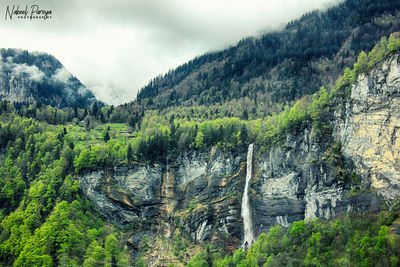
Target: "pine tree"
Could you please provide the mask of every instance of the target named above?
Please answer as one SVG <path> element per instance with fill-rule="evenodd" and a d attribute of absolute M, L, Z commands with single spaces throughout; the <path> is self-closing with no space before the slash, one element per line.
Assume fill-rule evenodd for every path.
<path fill-rule="evenodd" d="M 246 125 L 243 124 L 241 129 L 240 132 L 240 140 L 242 145 L 243 145 L 247 144 L 248 140 L 248 130 L 246 126 Z"/>
<path fill-rule="evenodd" d="M 98 111 L 98 107 L 97 102 L 94 102 L 92 108 L 92 112 L 91 112 L 93 116 L 97 117 Z"/>
<path fill-rule="evenodd" d="M 109 131 L 106 131 L 106 132 L 103 139 L 104 139 L 105 142 L 108 142 L 110 139 Z"/>
<path fill-rule="evenodd" d="M 127 158 L 128 162 L 132 162 L 131 161 L 133 157 L 133 152 L 131 144 L 129 144 L 127 150 Z"/>

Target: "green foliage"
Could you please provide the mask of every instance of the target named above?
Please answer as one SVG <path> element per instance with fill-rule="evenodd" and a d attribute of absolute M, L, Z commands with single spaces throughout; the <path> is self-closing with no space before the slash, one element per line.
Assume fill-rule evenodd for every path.
<path fill-rule="evenodd" d="M 132 161 L 133 157 L 133 152 L 131 144 L 129 142 L 127 150 L 127 161 L 130 162 Z"/>
<path fill-rule="evenodd" d="M 336 88 L 336 92 L 345 91 L 345 95 L 349 95 L 350 90 L 350 86 L 354 83 L 359 75 L 369 72 L 373 68 L 378 64 L 391 55 L 396 52 L 400 49 L 400 40 L 397 35 L 391 34 L 389 38 L 383 37 L 381 39 L 367 55 L 364 51 L 361 51 L 358 56 L 357 61 L 354 65 L 353 69 L 347 68 L 344 71 L 344 75 L 337 81 Z"/>
<path fill-rule="evenodd" d="M 139 259 L 136 264 L 136 267 L 146 267 L 145 261 L 143 259 Z"/>
<path fill-rule="evenodd" d="M 110 139 L 109 131 L 106 131 L 105 135 L 104 133 L 104 137 L 103 140 L 106 142 L 108 142 Z"/>
<path fill-rule="evenodd" d="M 139 245 L 139 249 L 141 253 L 143 253 L 147 252 L 150 247 L 148 238 L 146 234 L 143 234 L 142 239 Z"/>
<path fill-rule="evenodd" d="M 120 245 L 116 237 L 112 234 L 111 234 L 106 237 L 105 245 L 106 253 L 109 258 L 111 258 L 113 265 L 116 265 L 119 254 Z"/>
<path fill-rule="evenodd" d="M 101 246 L 99 245 L 97 241 L 92 241 L 87 250 L 85 256 L 85 261 L 83 262 L 83 266 L 91 267 L 104 266 L 105 259 L 106 257 L 106 253 L 105 249 Z"/>
<path fill-rule="evenodd" d="M 189 213 L 199 205 L 198 199 L 191 199 L 189 205 L 188 204 L 188 208 L 187 212 Z"/>
<path fill-rule="evenodd" d="M 209 256 L 210 261 L 207 266 L 338 266 L 393 266 L 398 263 L 400 252 L 397 248 L 400 244 L 400 238 L 392 235 L 384 220 L 390 213 L 364 215 L 359 214 L 349 215 L 344 218 L 329 222 L 321 222 L 317 219 L 310 221 L 300 221 L 292 223 L 286 232 L 279 226 L 272 227 L 267 234 L 263 233 L 247 252 L 239 248 L 232 256 L 220 257 Z M 188 266 L 204 265 L 207 252 L 203 251 L 193 258 Z"/>
<path fill-rule="evenodd" d="M 44 264 L 43 259 L 53 256 L 57 259 L 61 258 L 62 253 L 70 256 L 84 253 L 85 249 L 84 235 L 79 231 L 71 220 L 71 212 L 79 212 L 75 210 L 71 211 L 68 203 L 64 201 L 56 205 L 52 213 L 45 223 L 38 229 L 25 245 L 15 263 L 15 265 L 23 265 L 27 264 L 32 266 Z"/>
<path fill-rule="evenodd" d="M 389 41 L 387 45 L 388 51 L 390 53 L 392 53 L 398 51 L 400 48 L 400 42 L 399 35 L 391 34 L 388 41 Z"/>
<path fill-rule="evenodd" d="M 367 54 L 363 51 L 362 50 L 358 56 L 357 62 L 354 65 L 354 69 L 358 70 L 357 71 L 357 74 L 364 73 L 368 70 L 368 58 Z"/>
<path fill-rule="evenodd" d="M 327 117 L 329 113 L 328 106 L 330 102 L 330 98 L 328 94 L 328 93 L 324 87 L 322 87 L 319 92 L 313 95 L 313 99 L 309 112 L 311 118 L 313 122 L 313 126 L 314 126 L 318 133 L 323 133 L 329 130 L 328 117 Z"/>
<path fill-rule="evenodd" d="M 199 130 L 195 139 L 195 147 L 196 149 L 200 149 L 204 147 L 204 134 L 200 131 Z"/>
<path fill-rule="evenodd" d="M 199 254 L 195 256 L 187 266 L 190 267 L 206 267 L 210 266 L 206 260 Z"/>
<path fill-rule="evenodd" d="M 178 234 L 175 234 L 173 241 L 174 240 L 173 246 L 174 244 L 174 255 L 181 261 L 183 261 L 183 254 L 185 253 L 186 249 L 185 241 L 183 240 L 180 232 L 176 233 Z"/>
<path fill-rule="evenodd" d="M 37 122 L 32 119 L 20 118 L 11 107 L 8 113 L 1 114 L 0 133 L 3 138 L 0 146 L 5 152 L 5 160 L 0 162 L 0 217 L 1 223 L 0 246 L 0 262 L 7 266 L 52 266 L 56 265 L 65 266 L 97 266 L 99 261 L 108 262 L 115 265 L 119 260 L 120 245 L 115 236 L 110 234 L 106 237 L 103 231 L 104 224 L 92 207 L 89 201 L 82 200 L 80 186 L 74 171 L 74 157 L 78 165 L 86 164 L 90 166 L 99 157 L 91 152 L 100 153 L 96 148 L 89 150 L 88 161 L 76 154 L 80 152 L 66 127 L 59 127 Z M 105 243 L 105 248 L 98 243 Z"/>

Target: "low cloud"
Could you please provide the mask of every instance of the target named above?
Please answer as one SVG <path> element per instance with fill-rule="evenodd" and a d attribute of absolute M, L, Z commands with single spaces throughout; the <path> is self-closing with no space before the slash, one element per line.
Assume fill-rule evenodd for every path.
<path fill-rule="evenodd" d="M 53 76 L 52 77 L 55 81 L 63 83 L 67 83 L 72 76 L 72 74 L 65 68 L 64 67 L 57 69 L 57 70 Z"/>
<path fill-rule="evenodd" d="M 20 64 L 14 63 L 13 58 L 12 56 L 7 57 L 3 60 L 2 56 L 0 54 L 0 70 L 5 69 L 9 71 L 11 71 L 12 75 L 16 76 L 20 76 L 27 75 L 33 81 L 38 82 L 42 81 L 45 76 L 45 72 L 44 74 L 38 67 L 34 65 L 30 66 L 24 63 L 25 64 Z M 21 52 L 18 50 L 16 50 L 16 54 L 17 53 Z"/>
<path fill-rule="evenodd" d="M 124 90 L 124 87 L 109 83 L 99 83 L 95 84 L 88 84 L 89 88 L 95 93 L 97 99 L 108 104 L 115 105 L 116 105 L 130 101 L 135 96 L 128 90 Z"/>
<path fill-rule="evenodd" d="M 45 74 L 35 66 L 29 66 L 26 64 L 13 64 L 12 71 L 13 75 L 19 76 L 24 75 L 24 74 L 29 75 L 30 79 L 36 82 L 40 82 L 44 78 Z"/>
<path fill-rule="evenodd" d="M 89 93 L 88 89 L 84 86 L 82 86 L 78 89 L 78 93 L 82 96 L 84 97 L 85 96 Z"/>

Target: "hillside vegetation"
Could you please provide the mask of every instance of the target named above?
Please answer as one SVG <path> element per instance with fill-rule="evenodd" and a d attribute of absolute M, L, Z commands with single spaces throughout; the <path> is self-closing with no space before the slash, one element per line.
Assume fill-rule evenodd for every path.
<path fill-rule="evenodd" d="M 151 161 L 181 151 L 217 146 L 228 149 L 254 142 L 264 148 L 278 145 L 287 132 L 295 132 L 308 125 L 314 125 L 321 137 L 331 134 L 328 120 L 333 99 L 346 97 L 349 88 L 358 75 L 371 69 L 377 64 L 400 49 L 400 41 L 393 35 L 388 39 L 384 37 L 368 54 L 361 52 L 353 69 L 347 69 L 334 90 L 329 93 L 323 88 L 311 98 L 302 98 L 290 108 L 286 107 L 284 113 L 255 120 L 242 120 L 238 118 L 221 118 L 209 120 L 202 118 L 176 118 L 175 110 L 163 113 L 145 111 L 139 130 L 124 124 L 105 123 L 112 116 L 117 116 L 117 111 L 111 107 L 98 108 L 95 104 L 90 110 L 78 109 L 57 109 L 49 106 L 15 105 L 1 101 L 0 143 L 2 160 L 0 164 L 0 190 L 1 214 L 0 257 L 2 264 L 21 266 L 84 265 L 89 266 L 127 262 L 129 257 L 124 251 L 123 232 L 113 226 L 105 224 L 89 201 L 83 197 L 76 176 L 86 170 L 112 167 L 118 165 L 128 165 L 134 161 Z M 262 235 L 246 254 L 240 250 L 231 257 L 220 259 L 208 250 L 193 258 L 192 266 L 213 262 L 222 266 L 251 266 L 266 263 L 279 266 L 279 262 L 291 262 L 296 266 L 298 261 L 305 265 L 332 264 L 357 265 L 398 264 L 398 238 L 390 235 L 389 227 L 398 215 L 398 209 L 391 212 L 359 218 L 350 216 L 334 222 L 322 223 L 318 221 L 294 223 L 286 233 L 279 227 L 271 229 L 268 235 Z"/>
<path fill-rule="evenodd" d="M 282 146 L 287 135 L 309 128 L 329 147 L 324 156 L 337 169 L 336 173 L 344 186 L 356 184 L 357 174 L 346 172 L 340 144 L 333 141 L 330 121 L 336 104 L 341 103 L 348 97 L 357 78 L 400 50 L 399 33 L 389 34 L 400 30 L 400 1 L 348 0 L 323 12 L 312 12 L 289 24 L 281 31 L 269 33 L 257 38 L 244 39 L 231 48 L 201 56 L 162 76 L 156 78 L 140 91 L 136 101 L 116 107 L 95 102 L 90 93 L 88 102 L 78 97 L 75 103 L 57 108 L 51 102 L 15 103 L 0 100 L 0 266 L 129 266 L 137 260 L 137 266 L 145 266 L 152 251 L 146 236 L 140 243 L 139 250 L 132 258 L 132 249 L 126 245 L 128 237 L 144 223 L 139 219 L 135 225 L 122 226 L 109 224 L 84 195 L 78 181 L 79 176 L 94 170 L 110 170 L 115 167 L 160 162 L 186 151 L 201 151 L 215 147 L 228 151 L 247 147 L 249 143 L 255 143 L 259 154 L 270 148 Z M 219 249 L 204 245 L 201 252 L 189 262 L 188 257 L 199 251 L 200 244 L 194 245 L 188 237 L 177 231 L 168 242 L 159 237 L 158 242 L 170 245 L 172 251 L 166 251 L 180 264 L 197 266 L 399 266 L 399 236 L 390 228 L 399 223 L 399 204 L 376 214 L 352 214 L 327 222 L 318 220 L 293 222 L 286 231 L 280 227 L 271 228 L 269 232 L 261 235 L 248 251 L 238 250 L 231 255 Z M 43 54 L 34 56 L 12 50 L 1 50 L 2 57 L 11 56 L 16 64 L 34 66 L 51 78 L 61 65 L 57 60 L 53 62 L 55 69 L 45 69 L 40 63 L 56 59 Z M 181 213 L 183 218 L 194 210 L 204 208 L 203 204 L 193 201 Z M 60 94 L 64 86 L 45 79 L 43 95 L 54 86 Z M 71 77 L 71 83 L 81 87 L 80 82 Z"/>

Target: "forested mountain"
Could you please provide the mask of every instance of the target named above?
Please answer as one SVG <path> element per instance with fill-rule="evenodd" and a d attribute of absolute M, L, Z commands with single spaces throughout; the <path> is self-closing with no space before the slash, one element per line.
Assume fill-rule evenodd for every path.
<path fill-rule="evenodd" d="M 400 172 L 398 167 L 400 155 L 400 58 L 399 1 L 363 1 L 349 0 L 324 12 L 312 12 L 289 24 L 281 31 L 243 40 L 232 48 L 202 56 L 153 81 L 139 93 L 137 101 L 116 107 L 94 102 L 93 96 L 79 94 L 80 83 L 50 55 L 2 49 L 0 120 L 0 266 L 295 266 L 398 266 L 400 262 Z M 68 89 L 72 100 L 65 99 Z"/>
<path fill-rule="evenodd" d="M 6 100 L 14 102 L 37 103 L 41 103 L 58 107 L 79 107 L 90 106 L 96 100 L 92 92 L 67 70 L 63 66 L 57 59 L 50 55 L 43 53 L 35 52 L 31 53 L 27 51 L 15 49 L 0 49 L 0 100 Z"/>
<path fill-rule="evenodd" d="M 50 106 L 22 105 L 0 102 L 0 193 L 0 262 L 7 266 L 123 266 L 135 263 L 139 266 L 155 265 L 224 266 L 280 266 L 286 263 L 303 266 L 334 265 L 396 266 L 399 261 L 399 186 L 396 160 L 399 156 L 399 106 L 400 40 L 394 34 L 384 38 L 367 54 L 361 52 L 353 69 L 347 68 L 331 93 L 323 88 L 311 98 L 303 98 L 280 114 L 253 120 L 242 120 L 238 118 L 201 119 L 175 118 L 173 110 L 165 117 L 155 112 L 146 111 L 137 130 L 126 124 L 106 122 L 120 115 L 114 107 L 93 105 L 89 110 L 68 108 L 61 110 Z M 259 239 L 247 251 L 239 248 L 244 235 L 241 209 L 244 181 L 249 169 L 254 171 L 248 192 L 254 237 Z M 254 159 L 246 157 L 246 146 L 254 142 Z"/>
<path fill-rule="evenodd" d="M 138 93 L 137 100 L 130 105 L 142 107 L 132 109 L 164 109 L 171 106 L 184 106 L 188 107 L 217 105 L 224 115 L 241 116 L 245 118 L 247 114 L 258 117 L 282 111 L 282 106 L 305 95 L 314 93 L 323 85 L 327 87 L 332 86 L 345 68 L 353 64 L 360 51 L 369 51 L 381 37 L 400 30 L 400 0 L 348 0 L 325 11 L 315 11 L 305 14 L 300 19 L 289 22 L 284 29 L 266 34 L 259 37 L 250 37 L 242 40 L 236 45 L 224 50 L 206 54 L 188 62 L 162 76 L 156 77 Z"/>

